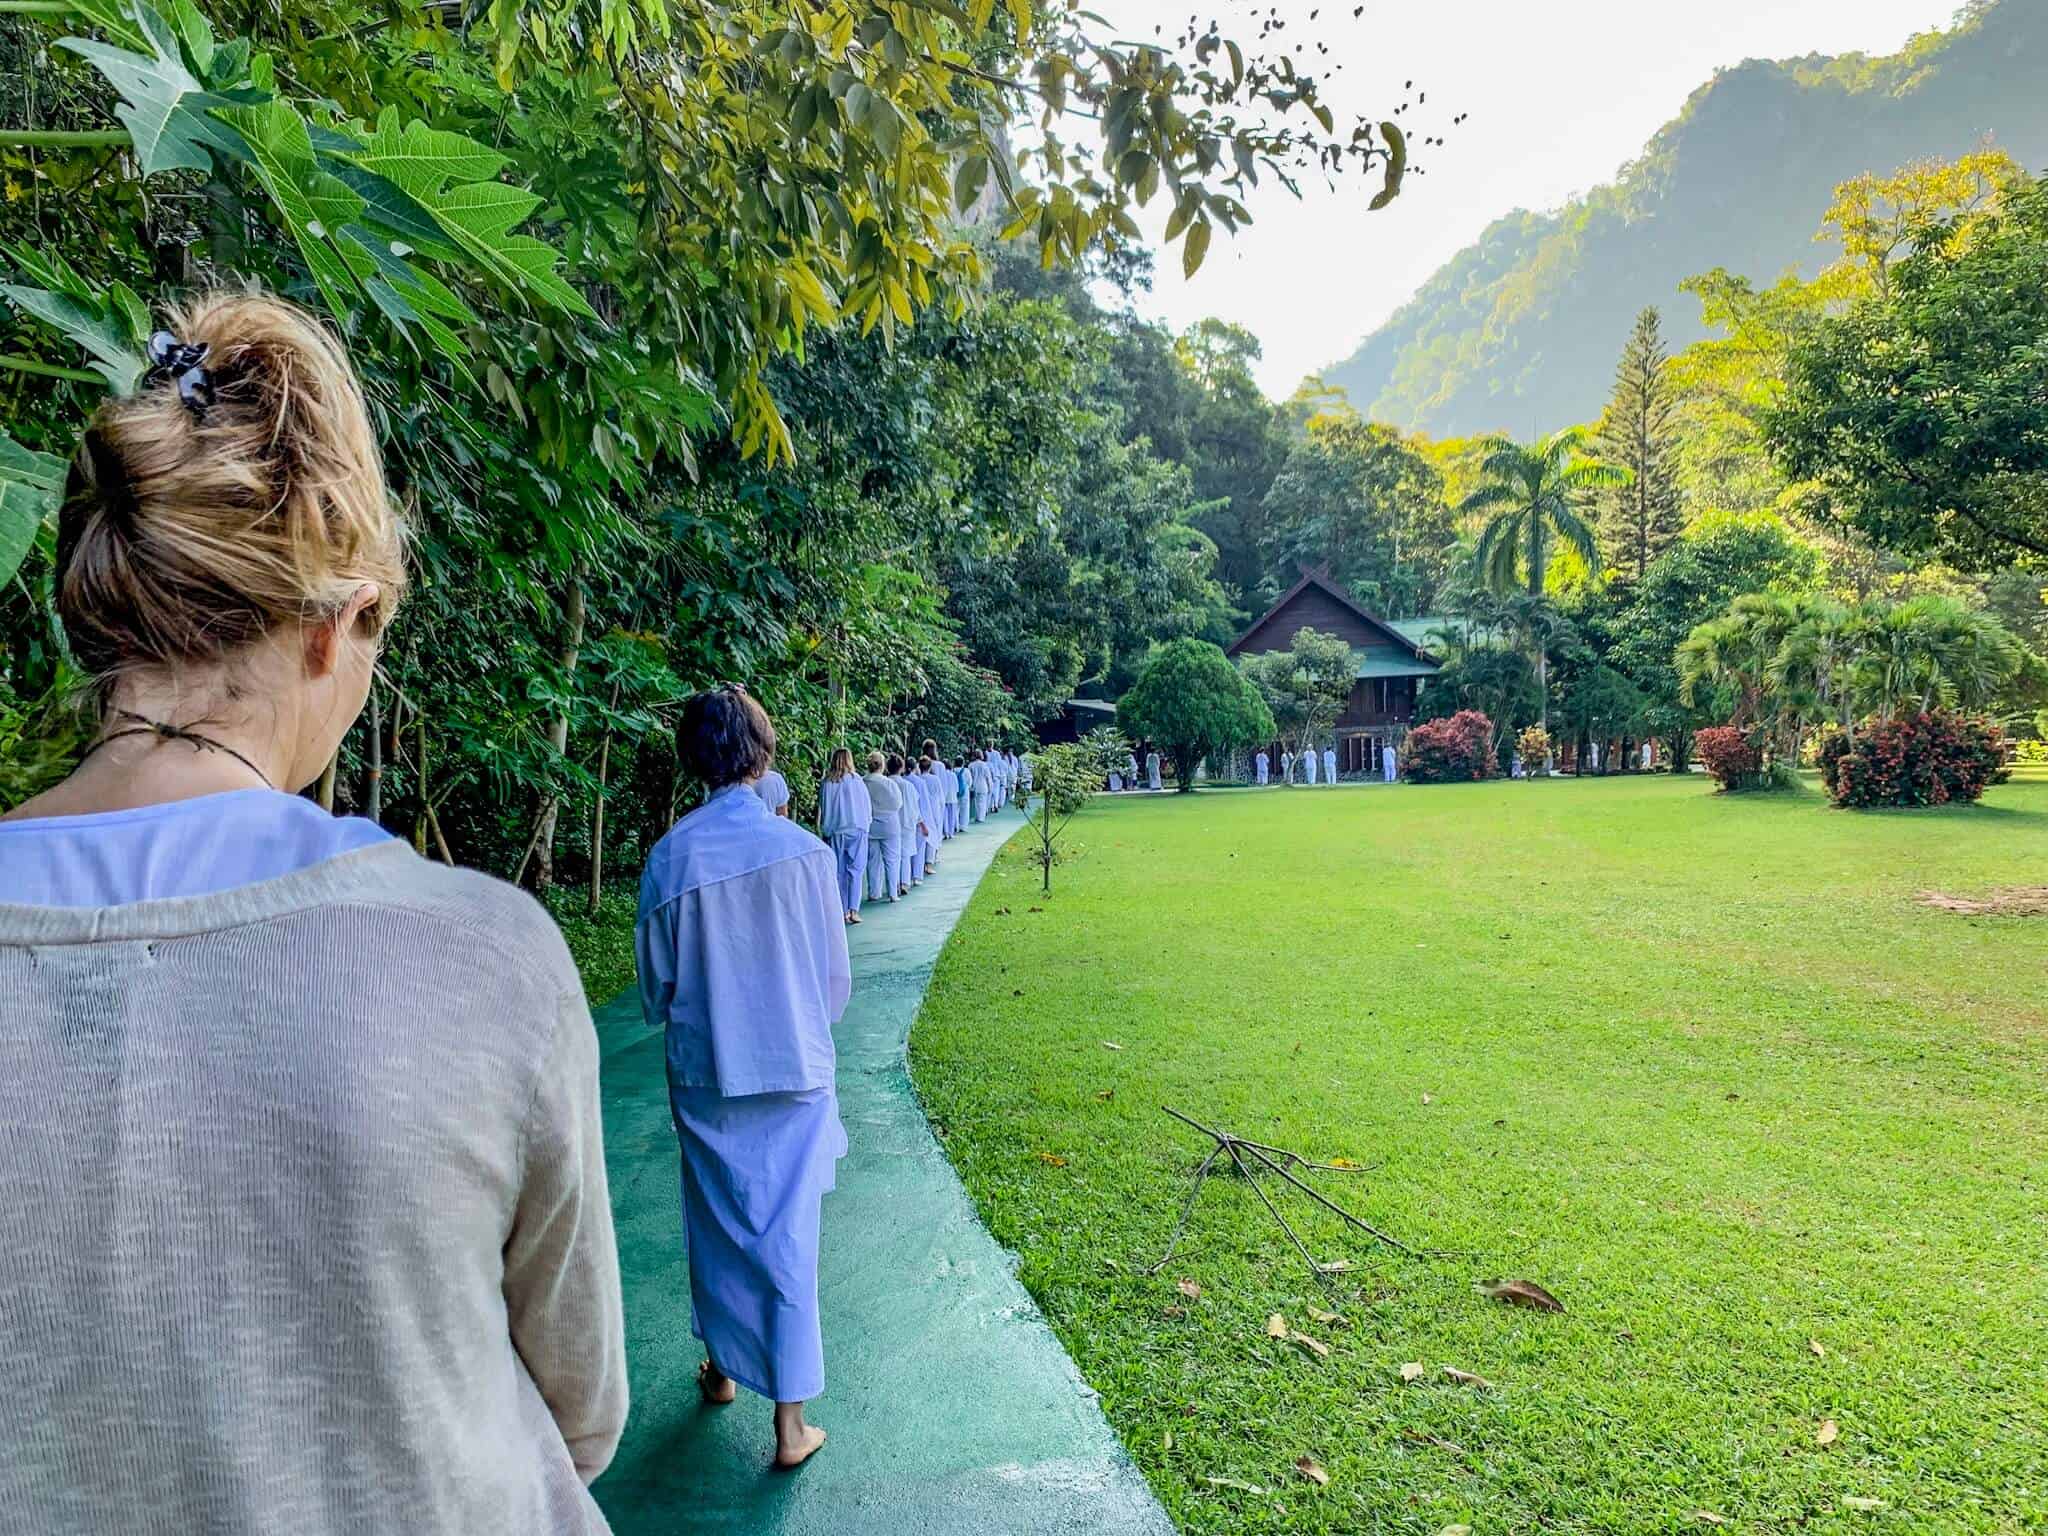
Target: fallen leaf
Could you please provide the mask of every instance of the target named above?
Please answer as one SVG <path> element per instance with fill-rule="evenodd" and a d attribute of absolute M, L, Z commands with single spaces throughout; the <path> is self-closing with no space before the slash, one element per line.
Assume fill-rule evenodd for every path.
<path fill-rule="evenodd" d="M 1346 1320 L 1338 1313 L 1325 1310 L 1313 1304 L 1309 1304 L 1304 1308 L 1311 1320 L 1320 1324 L 1339 1327 L 1347 1326 Z"/>
<path fill-rule="evenodd" d="M 1190 1278 L 1184 1278 L 1177 1280 L 1177 1290 L 1184 1296 L 1190 1299 L 1198 1299 L 1202 1293 L 1202 1289 L 1200 1285 Z"/>
<path fill-rule="evenodd" d="M 1039 1160 L 1053 1167 L 1063 1167 L 1067 1165 L 1067 1159 L 1047 1151 L 1040 1150 L 1036 1154 Z"/>
<path fill-rule="evenodd" d="M 1444 1526 L 1437 1536 L 1471 1536 L 1471 1526 L 1462 1523 Z"/>
<path fill-rule="evenodd" d="M 1423 1363 L 1410 1361 L 1401 1365 L 1399 1371 L 1402 1382 L 1411 1383 L 1420 1379 L 1426 1374 L 1427 1368 Z"/>
<path fill-rule="evenodd" d="M 1329 1475 L 1325 1469 L 1309 1457 L 1303 1456 L 1295 1461 L 1294 1465 L 1297 1472 L 1304 1478 L 1320 1487 L 1327 1486 L 1330 1480 Z"/>
<path fill-rule="evenodd" d="M 1809 1340 L 1809 1348 L 1816 1357 L 1825 1358 L 1827 1351 L 1821 1342 L 1817 1340 Z"/>
<path fill-rule="evenodd" d="M 1446 1377 L 1458 1384 L 1491 1391 L 1492 1384 L 1481 1376 L 1446 1365 L 1443 1369 Z"/>
<path fill-rule="evenodd" d="M 1040 906 L 1031 906 L 1027 908 L 1027 913 L 1042 913 L 1045 909 Z"/>
<path fill-rule="evenodd" d="M 1725 1095 L 1725 1099 L 1730 1102 L 1739 1101 L 1741 1096 L 1738 1092 L 1730 1091 Z"/>
<path fill-rule="evenodd" d="M 1334 1157 L 1329 1160 L 1329 1166 L 1333 1168 L 1352 1170 L 1359 1169 L 1361 1165 L 1352 1160 L 1342 1157 Z"/>
<path fill-rule="evenodd" d="M 1285 1338 L 1289 1331 L 1287 1322 L 1283 1314 L 1276 1312 L 1269 1316 L 1265 1329 L 1266 1336 L 1277 1339 Z"/>
<path fill-rule="evenodd" d="M 1816 1431 L 1815 1438 L 1817 1444 L 1823 1447 L 1830 1445 L 1838 1439 L 1840 1433 L 1838 1424 L 1831 1418 L 1822 1420 Z"/>
<path fill-rule="evenodd" d="M 1011 910 L 1007 907 L 1000 907 L 995 910 L 995 915 L 1011 915 Z"/>
<path fill-rule="evenodd" d="M 1421 1096 L 1421 1103 L 1425 1106 L 1431 1105 L 1434 1101 L 1431 1095 L 1425 1092 Z"/>
<path fill-rule="evenodd" d="M 1122 1046 L 1114 1041 L 1104 1040 L 1101 1043 L 1104 1048 L 1114 1051 L 1119 1051 L 1124 1050 Z"/>
<path fill-rule="evenodd" d="M 1481 1294 L 1504 1303 L 1547 1312 L 1561 1313 L 1565 1311 L 1563 1304 L 1543 1287 L 1532 1281 L 1517 1278 L 1516 1280 L 1479 1282 L 1476 1287 Z"/>
<path fill-rule="evenodd" d="M 1169 1304 L 1162 1309 L 1162 1315 L 1171 1320 L 1175 1320 L 1185 1317 L 1186 1309 L 1178 1304 Z"/>
<path fill-rule="evenodd" d="M 1114 1095 L 1114 1088 L 1099 1091 L 1095 1096 L 1099 1101 L 1110 1101 Z"/>
<path fill-rule="evenodd" d="M 1327 1358 L 1331 1352 L 1329 1346 L 1314 1338 L 1297 1330 L 1290 1329 L 1287 1336 L 1289 1340 L 1319 1358 Z"/>
<path fill-rule="evenodd" d="M 1162 1452 L 1172 1452 L 1175 1442 L 1173 1433 L 1170 1429 L 1165 1431 L 1162 1436 Z"/>
<path fill-rule="evenodd" d="M 1216 1487 L 1236 1490 L 1258 1495 L 1266 1495 L 1269 1490 L 1228 1477 L 1209 1475 L 1203 1478 L 1204 1482 Z"/>
<path fill-rule="evenodd" d="M 1878 1498 L 1855 1496 L 1844 1496 L 1841 1502 L 1845 1508 L 1860 1511 L 1874 1511 L 1885 1507 L 1885 1502 Z"/>
<path fill-rule="evenodd" d="M 1693 1512 L 1693 1518 L 1704 1523 L 1717 1526 L 1728 1524 L 1726 1517 L 1706 1510 L 1698 1510 Z"/>
<path fill-rule="evenodd" d="M 1339 1260 L 1317 1263 L 1316 1268 L 1320 1274 L 1334 1274 L 1350 1272 L 1356 1267 L 1352 1260 Z"/>

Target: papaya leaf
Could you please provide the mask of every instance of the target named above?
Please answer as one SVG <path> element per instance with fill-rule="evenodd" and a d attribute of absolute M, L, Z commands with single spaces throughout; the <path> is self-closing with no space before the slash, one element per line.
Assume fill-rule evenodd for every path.
<path fill-rule="evenodd" d="M 237 91 L 225 94 L 209 90 L 188 66 L 171 23 L 143 0 L 137 0 L 131 12 L 147 53 L 89 39 L 66 36 L 57 45 L 84 58 L 105 77 L 121 98 L 115 114 L 130 132 L 138 165 L 144 177 L 175 169 L 213 173 L 217 154 L 233 160 L 242 158 L 239 145 L 207 114 L 210 108 L 232 106 L 246 97 L 262 98 L 263 92 Z M 212 57 L 211 34 L 203 19 L 187 8 L 183 20 L 200 40 L 208 60 Z"/>
<path fill-rule="evenodd" d="M 431 217 L 442 233 L 462 254 L 505 286 L 543 304 L 586 316 L 593 314 L 579 293 L 556 273 L 559 253 L 540 239 L 510 233 L 539 207 L 541 199 L 529 191 L 494 180 L 506 158 L 466 137 L 412 121 L 401 124 L 395 111 L 388 109 L 379 117 L 375 130 L 359 150 L 337 157 L 384 179 Z"/>
<path fill-rule="evenodd" d="M 117 394 L 132 394 L 146 365 L 147 308 L 131 290 L 117 282 L 100 294 L 60 258 L 45 259 L 24 249 L 0 248 L 37 285 L 0 283 L 0 293 L 31 317 L 58 331 L 93 356 L 92 369 L 106 379 Z"/>
<path fill-rule="evenodd" d="M 65 475 L 65 464 L 57 457 L 25 448 L 0 431 L 0 584 L 10 579 L 20 567 L 33 546 L 39 528 L 56 509 Z"/>

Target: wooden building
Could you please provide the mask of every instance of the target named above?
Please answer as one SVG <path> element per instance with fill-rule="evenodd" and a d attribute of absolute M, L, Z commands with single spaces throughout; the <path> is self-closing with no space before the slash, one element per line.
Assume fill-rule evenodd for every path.
<path fill-rule="evenodd" d="M 1342 638 L 1352 646 L 1357 674 L 1350 697 L 1333 728 L 1341 773 L 1370 774 L 1380 772 L 1382 748 L 1391 743 L 1397 746 L 1413 721 L 1419 685 L 1441 666 L 1420 644 L 1434 620 L 1384 621 L 1366 610 L 1324 572 L 1308 572 L 1227 649 L 1231 657 L 1289 649 L 1296 634 L 1305 628 Z M 1277 777 L 1278 748 L 1273 752 Z"/>

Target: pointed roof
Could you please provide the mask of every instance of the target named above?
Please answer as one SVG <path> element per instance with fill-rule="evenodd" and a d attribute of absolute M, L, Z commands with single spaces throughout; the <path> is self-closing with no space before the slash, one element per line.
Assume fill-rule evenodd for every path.
<path fill-rule="evenodd" d="M 1408 654 L 1425 671 L 1434 671 L 1441 663 L 1395 624 L 1380 618 L 1359 604 L 1343 586 L 1330 577 L 1326 567 L 1304 570 L 1299 580 L 1226 648 L 1226 654 L 1235 657 L 1244 651 L 1248 642 L 1307 591 L 1320 590 L 1373 630 L 1384 636 L 1391 646 Z"/>

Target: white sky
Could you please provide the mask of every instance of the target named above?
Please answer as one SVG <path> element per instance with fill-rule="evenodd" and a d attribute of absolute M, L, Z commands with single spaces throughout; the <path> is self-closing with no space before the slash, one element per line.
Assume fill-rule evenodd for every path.
<path fill-rule="evenodd" d="M 1182 281 L 1178 251 L 1161 255 L 1154 291 L 1140 298 L 1139 309 L 1180 329 L 1210 314 L 1243 324 L 1265 344 L 1261 384 L 1275 399 L 1290 394 L 1302 376 L 1339 361 L 1493 219 L 1517 207 L 1548 209 L 1612 177 L 1717 69 L 1750 58 L 1895 50 L 1915 33 L 1948 24 L 1959 0 L 1366 0 L 1365 15 L 1352 19 L 1357 0 L 1266 0 L 1290 20 L 1280 39 L 1309 49 L 1320 40 L 1348 67 L 1329 78 L 1326 98 L 1339 115 L 1382 112 L 1401 101 L 1406 80 L 1428 97 L 1402 120 L 1412 137 L 1441 132 L 1449 143 L 1426 151 L 1427 175 L 1409 178 L 1399 199 L 1378 215 L 1364 209 L 1374 184 L 1353 175 L 1335 187 L 1305 182 L 1299 203 L 1278 186 L 1263 185 L 1248 202 L 1256 224 L 1233 239 L 1220 232 L 1194 282 Z M 1151 40 L 1157 24 L 1173 37 L 1196 7 L 1242 41 L 1256 39 L 1246 0 L 1098 0 L 1094 7 L 1132 40 Z"/>

